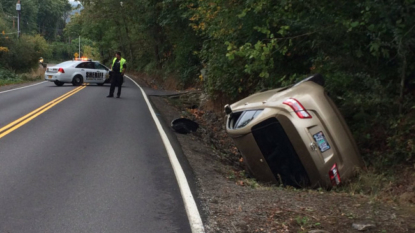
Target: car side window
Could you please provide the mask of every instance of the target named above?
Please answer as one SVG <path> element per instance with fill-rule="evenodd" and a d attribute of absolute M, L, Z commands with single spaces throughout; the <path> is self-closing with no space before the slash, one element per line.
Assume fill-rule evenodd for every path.
<path fill-rule="evenodd" d="M 106 68 L 101 64 L 99 62 L 95 62 L 95 68 L 99 70 L 107 70 L 107 68 Z"/>
<path fill-rule="evenodd" d="M 86 65 L 87 67 L 85 68 L 91 69 L 95 69 L 94 63 L 92 62 L 87 62 Z"/>
<path fill-rule="evenodd" d="M 88 64 L 84 62 L 79 64 L 75 67 L 78 68 L 87 68 L 86 64 L 87 65 Z"/>

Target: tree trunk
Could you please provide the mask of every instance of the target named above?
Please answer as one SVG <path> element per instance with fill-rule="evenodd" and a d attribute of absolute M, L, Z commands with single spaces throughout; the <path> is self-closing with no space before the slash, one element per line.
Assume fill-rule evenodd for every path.
<path fill-rule="evenodd" d="M 160 47 L 162 43 L 161 27 L 160 26 L 156 24 L 154 27 L 153 37 L 155 42 L 155 52 L 156 66 L 159 71 L 162 67 L 161 66 Z"/>
<path fill-rule="evenodd" d="M 401 75 L 400 91 L 399 104 L 399 115 L 402 115 L 403 111 L 403 101 L 405 85 L 406 74 L 407 64 L 406 55 L 404 51 L 403 57 L 403 61 Z"/>
<path fill-rule="evenodd" d="M 123 17 L 124 24 L 126 33 L 126 37 L 129 48 L 130 58 L 130 63 L 131 65 L 135 63 L 134 62 L 133 52 L 131 40 L 129 36 L 129 31 L 127 25 L 125 21 L 125 17 Z"/>

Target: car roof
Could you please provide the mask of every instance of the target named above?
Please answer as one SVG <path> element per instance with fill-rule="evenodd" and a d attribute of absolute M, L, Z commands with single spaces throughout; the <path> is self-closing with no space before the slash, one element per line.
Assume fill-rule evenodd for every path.
<path fill-rule="evenodd" d="M 57 66 L 61 66 L 63 67 L 68 66 L 72 66 L 74 64 L 78 64 L 82 62 L 83 61 L 67 61 L 54 65 Z"/>
<path fill-rule="evenodd" d="M 55 65 L 55 66 L 66 67 L 71 66 L 75 64 L 79 64 L 85 62 L 97 62 L 101 64 L 103 64 L 98 61 L 94 61 L 90 60 L 84 61 L 68 60 L 70 61 L 66 61 Z"/>

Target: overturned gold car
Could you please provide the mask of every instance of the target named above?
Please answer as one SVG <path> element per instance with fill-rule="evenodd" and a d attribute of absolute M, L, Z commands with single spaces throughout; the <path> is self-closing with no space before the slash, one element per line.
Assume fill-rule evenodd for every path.
<path fill-rule="evenodd" d="M 324 89 L 324 80 L 322 76 L 317 74 L 289 87 L 275 89 L 254 94 L 231 105 L 225 105 L 225 111 L 227 115 L 226 128 L 227 133 L 233 139 L 242 155 L 251 174 L 259 180 L 267 182 L 281 183 L 285 185 L 300 187 L 330 187 L 339 185 L 343 181 L 348 179 L 355 173 L 356 168 L 364 166 L 358 149 L 350 131 L 339 111 Z"/>

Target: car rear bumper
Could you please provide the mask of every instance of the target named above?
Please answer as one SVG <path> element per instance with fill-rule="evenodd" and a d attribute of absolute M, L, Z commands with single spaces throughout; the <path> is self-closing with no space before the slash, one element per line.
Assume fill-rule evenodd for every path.
<path fill-rule="evenodd" d="M 69 83 L 67 82 L 72 82 L 72 79 L 68 75 L 60 73 L 45 73 L 44 79 L 48 81 L 54 82 L 55 81 L 64 82 Z"/>
<path fill-rule="evenodd" d="M 58 80 L 58 78 L 56 74 L 45 74 L 44 79 L 48 81 L 54 81 Z"/>

